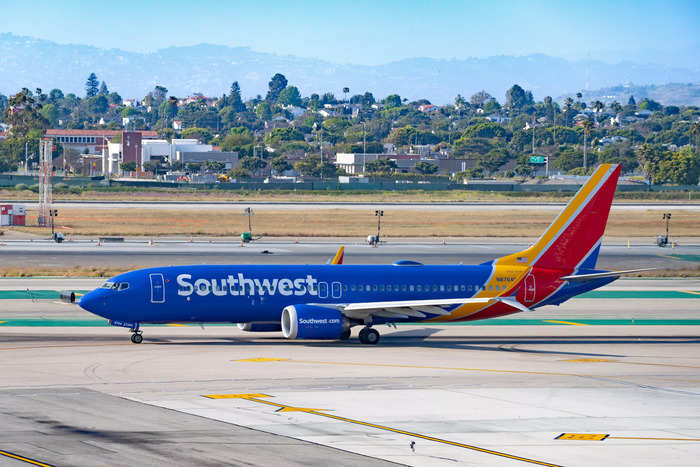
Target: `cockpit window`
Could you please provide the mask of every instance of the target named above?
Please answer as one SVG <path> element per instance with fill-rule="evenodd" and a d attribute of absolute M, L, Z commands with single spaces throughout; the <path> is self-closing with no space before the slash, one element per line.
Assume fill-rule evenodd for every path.
<path fill-rule="evenodd" d="M 129 283 L 127 282 L 122 282 L 118 284 L 118 290 L 121 291 L 125 290 L 129 288 Z"/>
<path fill-rule="evenodd" d="M 101 287 L 101 288 L 110 289 L 115 289 L 117 285 L 116 283 L 107 281 L 109 282 L 105 282 Z"/>

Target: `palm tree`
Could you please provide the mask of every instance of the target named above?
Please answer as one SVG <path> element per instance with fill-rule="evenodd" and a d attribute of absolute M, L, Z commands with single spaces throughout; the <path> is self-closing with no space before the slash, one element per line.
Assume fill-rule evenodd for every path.
<path fill-rule="evenodd" d="M 587 136 L 589 136 L 593 125 L 589 119 L 585 119 L 582 124 L 584 131 L 584 135 L 583 158 L 583 164 L 584 172 L 588 171 L 587 170 L 587 154 L 586 150 Z"/>
<path fill-rule="evenodd" d="M 596 116 L 603 110 L 605 106 L 600 100 L 596 100 L 592 105 L 596 113 Z"/>
<path fill-rule="evenodd" d="M 573 105 L 573 100 L 571 97 L 567 97 L 564 102 L 565 111 L 566 115 L 566 125 L 569 126 L 569 122 L 570 110 L 572 109 Z"/>

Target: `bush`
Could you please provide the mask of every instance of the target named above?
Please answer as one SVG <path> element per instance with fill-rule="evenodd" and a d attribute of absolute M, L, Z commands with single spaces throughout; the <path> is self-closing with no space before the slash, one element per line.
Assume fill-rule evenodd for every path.
<path fill-rule="evenodd" d="M 68 191 L 69 187 L 67 184 L 63 183 L 56 183 L 53 187 L 53 191 L 56 192 L 64 192 Z"/>
<path fill-rule="evenodd" d="M 28 186 L 27 185 L 23 183 L 20 183 L 15 185 L 15 190 L 20 191 L 28 190 Z"/>
<path fill-rule="evenodd" d="M 35 184 L 28 187 L 29 190 L 35 193 L 38 193 L 39 191 L 39 185 L 37 184 Z"/>
<path fill-rule="evenodd" d="M 69 189 L 70 193 L 75 194 L 81 194 L 83 190 L 84 189 L 80 186 L 71 186 Z"/>

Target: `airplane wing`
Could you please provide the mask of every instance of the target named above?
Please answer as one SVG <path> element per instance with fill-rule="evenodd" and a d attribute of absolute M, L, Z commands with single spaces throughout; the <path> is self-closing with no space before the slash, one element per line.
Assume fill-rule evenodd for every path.
<path fill-rule="evenodd" d="M 640 269 L 617 271 L 613 271 L 598 273 L 584 274 L 576 275 L 564 276 L 560 278 L 561 280 L 578 281 L 588 281 L 608 277 L 612 277 L 639 272 L 648 271 L 656 269 L 657 268 L 644 268 Z"/>
<path fill-rule="evenodd" d="M 343 263 L 344 253 L 344 246 L 340 246 L 336 254 L 332 259 L 327 262 L 327 264 L 335 265 L 339 265 Z"/>
<path fill-rule="evenodd" d="M 449 315 L 452 311 L 445 310 L 445 306 L 473 303 L 486 305 L 492 303 L 501 302 L 523 311 L 530 311 L 530 309 L 520 303 L 513 297 L 483 297 L 478 298 L 436 299 L 397 301 L 365 302 L 333 305 L 323 304 L 319 306 L 330 306 L 340 310 L 346 317 L 363 320 L 375 316 L 384 318 L 407 319 L 411 317 L 420 318 L 425 318 L 429 315 Z"/>

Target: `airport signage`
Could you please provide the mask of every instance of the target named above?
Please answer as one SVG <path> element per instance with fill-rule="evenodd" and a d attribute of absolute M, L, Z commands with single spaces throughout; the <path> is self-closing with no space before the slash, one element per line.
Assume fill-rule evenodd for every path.
<path fill-rule="evenodd" d="M 530 163 L 535 164 L 541 164 L 545 163 L 545 157 L 543 156 L 530 156 L 529 161 Z"/>

